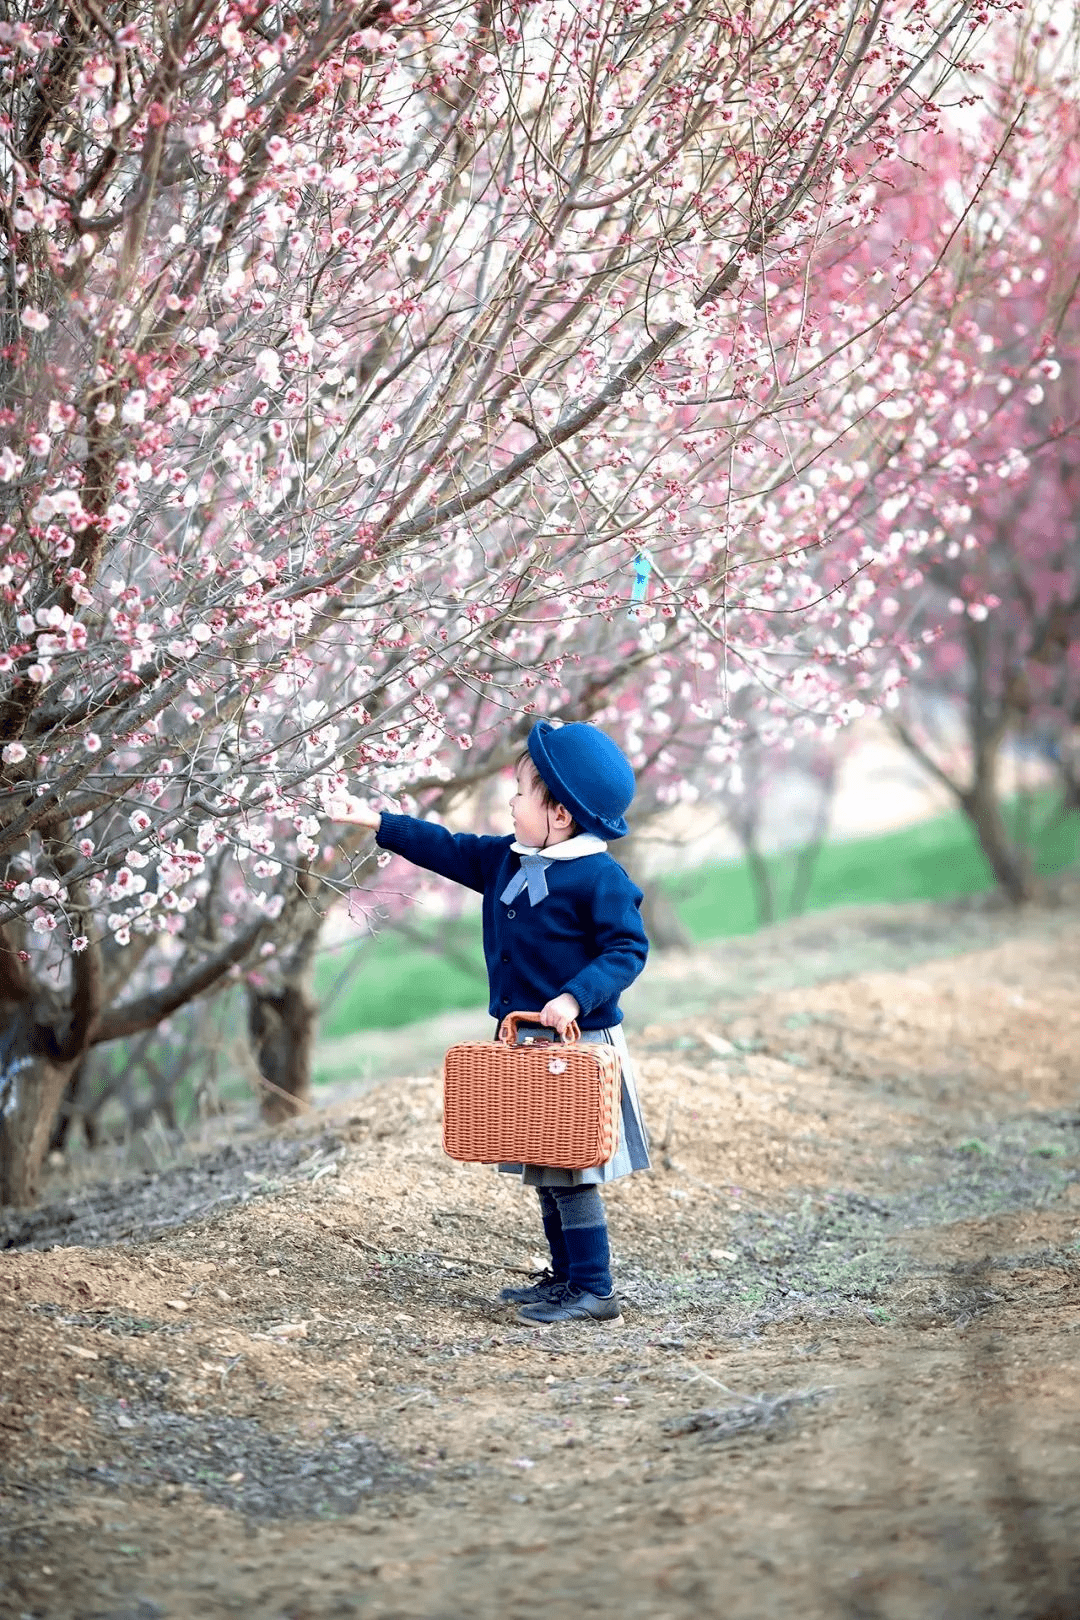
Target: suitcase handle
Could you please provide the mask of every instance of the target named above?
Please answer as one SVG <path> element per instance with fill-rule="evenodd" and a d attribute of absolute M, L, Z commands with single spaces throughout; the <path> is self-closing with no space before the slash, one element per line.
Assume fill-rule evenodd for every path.
<path fill-rule="evenodd" d="M 517 1011 L 506 1014 L 500 1026 L 497 1039 L 504 1044 L 511 1047 L 515 1046 L 519 1023 L 540 1024 L 540 1013 Z M 576 1022 L 571 1022 L 566 1037 L 562 1037 L 566 1043 L 577 1043 L 580 1039 L 580 1028 Z"/>

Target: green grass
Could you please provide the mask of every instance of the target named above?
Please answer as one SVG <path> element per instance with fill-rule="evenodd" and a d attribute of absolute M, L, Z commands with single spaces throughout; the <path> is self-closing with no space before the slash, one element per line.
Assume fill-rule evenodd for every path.
<path fill-rule="evenodd" d="M 958 811 L 895 832 L 824 846 L 817 860 L 805 910 L 818 911 L 841 905 L 892 903 L 917 900 L 941 900 L 993 890 L 994 877 L 966 818 Z M 750 872 L 745 862 L 735 861 L 702 868 L 669 881 L 682 919 L 697 942 L 751 932 L 758 926 Z M 1045 823 L 1034 841 L 1033 857 L 1036 870 L 1043 875 L 1063 870 L 1080 861 L 1080 817 L 1054 815 L 1049 802 L 1036 805 L 1036 820 Z M 779 920 L 788 915 L 796 858 L 794 852 L 768 859 Z"/>
<path fill-rule="evenodd" d="M 326 1008 L 319 1027 L 322 1038 L 335 1038 L 366 1029 L 395 1028 L 444 1012 L 487 1005 L 487 982 L 482 949 L 480 919 L 478 915 L 444 925 L 443 935 L 453 953 L 453 959 L 406 940 L 390 931 L 322 957 L 316 973 L 316 992 L 323 1001 L 354 960 L 356 969 Z M 436 927 L 419 923 L 416 928 L 436 940 Z"/>
<path fill-rule="evenodd" d="M 370 1029 L 395 1028 L 440 1013 L 486 1005 L 487 990 L 480 936 L 479 916 L 441 925 L 452 958 L 389 932 L 328 954 L 320 962 L 316 982 L 320 999 L 325 999 L 350 965 L 356 969 L 326 1007 L 319 1033 L 326 1039 Z M 958 811 L 891 833 L 824 846 L 819 855 L 805 909 L 818 912 L 835 906 L 947 899 L 993 890 L 994 878 L 965 818 Z M 680 914 L 696 942 L 752 932 L 758 924 L 749 869 L 742 861 L 708 865 L 666 880 Z M 1080 863 L 1080 816 L 1055 816 L 1050 800 L 1036 803 L 1033 819 L 1041 828 L 1032 844 L 1035 869 L 1044 875 Z M 788 915 L 796 855 L 790 852 L 768 859 L 779 919 Z M 440 925 L 424 922 L 416 926 L 436 944 Z"/>

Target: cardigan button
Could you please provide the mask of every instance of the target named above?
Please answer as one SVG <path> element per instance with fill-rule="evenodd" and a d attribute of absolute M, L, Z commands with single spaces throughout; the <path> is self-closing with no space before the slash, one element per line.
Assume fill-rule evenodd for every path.
<path fill-rule="evenodd" d="M 514 909 L 508 909 L 506 914 L 507 918 L 512 919 L 517 915 Z"/>

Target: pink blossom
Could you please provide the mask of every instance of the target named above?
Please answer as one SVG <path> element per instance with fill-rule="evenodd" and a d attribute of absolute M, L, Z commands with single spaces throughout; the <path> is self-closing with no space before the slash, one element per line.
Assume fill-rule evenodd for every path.
<path fill-rule="evenodd" d="M 247 101 L 241 96 L 232 96 L 227 100 L 220 116 L 220 127 L 223 132 L 227 131 L 236 123 L 244 119 L 248 111 Z"/>
<path fill-rule="evenodd" d="M 36 333 L 41 333 L 48 329 L 50 322 L 49 317 L 43 312 L 32 306 L 24 306 L 20 315 L 21 322 L 27 329 Z"/>
<path fill-rule="evenodd" d="M 264 385 L 271 386 L 280 385 L 280 359 L 276 349 L 264 348 L 257 353 L 254 360 L 253 367 L 255 374 Z"/>
<path fill-rule="evenodd" d="M 71 426 L 75 419 L 76 413 L 73 407 L 68 403 L 54 400 L 50 402 L 47 413 L 48 427 L 51 433 L 58 433 Z"/>
<path fill-rule="evenodd" d="M 125 424 L 134 425 L 142 423 L 145 419 L 147 400 L 146 392 L 141 389 L 132 389 L 124 400 L 121 410 L 121 419 Z"/>

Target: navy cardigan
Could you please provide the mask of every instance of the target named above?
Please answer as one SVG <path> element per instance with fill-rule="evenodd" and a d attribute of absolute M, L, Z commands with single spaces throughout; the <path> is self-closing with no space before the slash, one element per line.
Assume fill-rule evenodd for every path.
<path fill-rule="evenodd" d="M 552 863 L 545 868 L 548 896 L 533 907 L 524 891 L 508 906 L 498 899 L 521 862 L 511 848 L 513 838 L 455 834 L 436 824 L 402 815 L 383 813 L 376 837 L 380 847 L 483 894 L 483 941 L 490 988 L 489 1011 L 498 1020 L 511 1010 L 538 1011 L 559 993 L 570 992 L 580 1005 L 579 1027 L 588 1030 L 604 1029 L 623 1021 L 617 998 L 645 966 L 649 946 L 639 912 L 642 894 L 618 863 L 606 851 Z"/>

